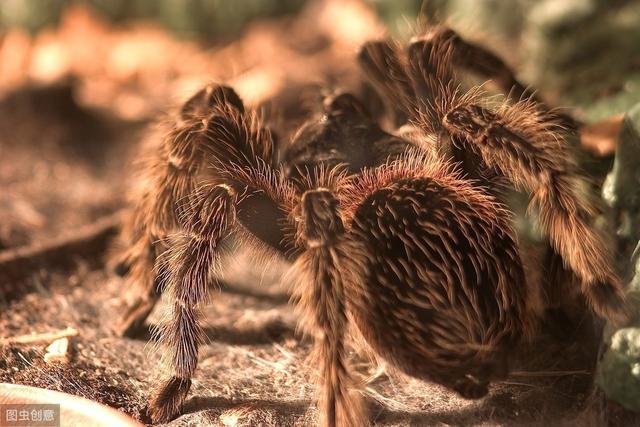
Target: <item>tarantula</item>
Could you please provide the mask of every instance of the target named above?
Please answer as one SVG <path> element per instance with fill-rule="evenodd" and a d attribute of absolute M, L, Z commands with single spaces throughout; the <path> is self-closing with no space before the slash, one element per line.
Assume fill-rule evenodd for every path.
<path fill-rule="evenodd" d="M 199 309 L 220 258 L 221 244 L 232 235 L 270 248 L 293 260 L 296 282 L 292 290 L 306 330 L 314 337 L 314 351 L 319 367 L 319 409 L 324 425 L 362 426 L 368 419 L 348 363 L 346 343 L 348 326 L 353 323 L 370 348 L 389 363 L 412 376 L 441 384 L 470 399 L 487 395 L 489 383 L 508 373 L 508 353 L 518 341 L 534 332 L 537 313 L 531 288 L 527 284 L 509 211 L 496 197 L 495 182 L 505 179 L 532 194 L 542 229 L 548 234 L 552 246 L 582 283 L 580 290 L 596 313 L 619 322 L 626 318 L 625 297 L 605 240 L 591 224 L 595 211 L 563 137 L 563 120 L 530 97 L 518 101 L 488 102 L 478 89 L 463 93 L 456 82 L 454 67 L 470 67 L 467 55 L 472 55 L 479 74 L 498 75 L 505 89 L 520 96 L 526 92 L 501 61 L 487 51 L 467 43 L 447 28 L 437 27 L 412 41 L 406 49 L 387 41 L 366 43 L 359 55 L 360 65 L 391 108 L 398 130 L 392 134 L 381 129 L 358 98 L 346 93 L 326 97 L 322 118 L 304 124 L 284 151 L 282 163 L 278 162 L 274 135 L 228 86 L 206 86 L 185 103 L 148 168 L 148 178 L 126 233 L 131 242 L 122 265 L 150 291 L 130 312 L 125 325 L 128 330 L 140 324 L 152 308 L 160 285 L 168 296 L 172 312 L 158 330 L 169 372 L 151 395 L 149 410 L 153 422 L 164 422 L 178 414 L 189 389 L 202 336 Z"/>

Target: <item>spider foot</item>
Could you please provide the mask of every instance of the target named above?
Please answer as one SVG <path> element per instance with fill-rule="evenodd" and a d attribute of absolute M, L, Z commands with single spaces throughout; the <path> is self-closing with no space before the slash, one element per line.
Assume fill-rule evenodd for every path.
<path fill-rule="evenodd" d="M 453 390 L 460 394 L 463 398 L 468 399 L 480 399 L 488 394 L 488 386 L 487 382 L 481 382 L 475 378 L 469 375 L 457 381 L 453 386 Z"/>
<path fill-rule="evenodd" d="M 589 286 L 588 291 L 588 296 L 592 305 L 597 313 L 619 326 L 623 326 L 631 321 L 639 313 L 633 313 L 631 306 L 625 297 L 620 287 L 610 282 L 600 282 Z"/>
<path fill-rule="evenodd" d="M 191 386 L 191 380 L 188 378 L 181 378 L 173 376 L 160 387 L 151 397 L 147 410 L 149 416 L 153 424 L 165 423 L 170 421 L 180 414 L 182 409 L 182 405 Z"/>

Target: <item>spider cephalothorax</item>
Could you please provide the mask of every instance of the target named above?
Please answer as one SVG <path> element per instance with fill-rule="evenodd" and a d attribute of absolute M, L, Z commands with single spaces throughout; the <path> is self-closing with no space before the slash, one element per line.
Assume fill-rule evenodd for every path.
<path fill-rule="evenodd" d="M 411 43 L 406 51 L 386 41 L 367 44 L 359 56 L 365 72 L 389 103 L 399 130 L 393 135 L 382 130 L 353 95 L 343 94 L 326 98 L 322 117 L 305 125 L 283 151 L 284 163 L 277 162 L 273 135 L 227 86 L 210 86 L 197 93 L 183 106 L 152 163 L 128 233 L 134 242 L 124 258 L 135 277 L 145 281 L 150 294 L 135 307 L 129 327 L 145 317 L 155 301 L 155 281 L 165 289 L 172 312 L 158 330 L 169 372 L 153 393 L 149 408 L 153 421 L 165 421 L 179 413 L 197 363 L 197 353 L 201 335 L 198 308 L 205 296 L 208 282 L 220 256 L 221 243 L 230 236 L 247 237 L 289 257 L 293 263 L 294 300 L 300 309 L 305 330 L 315 337 L 314 351 L 319 365 L 320 412 L 325 425 L 366 425 L 366 416 L 347 361 L 345 343 L 350 318 L 373 351 L 408 375 L 441 383 L 468 398 L 484 397 L 491 381 L 502 377 L 508 372 L 508 352 L 521 338 L 534 332 L 535 316 L 508 210 L 496 198 L 489 183 L 468 179 L 506 179 L 530 192 L 540 211 L 540 222 L 556 251 L 582 282 L 582 292 L 598 314 L 617 320 L 624 319 L 624 297 L 603 240 L 591 225 L 594 209 L 584 194 L 557 120 L 544 106 L 530 100 L 494 105 L 484 102 L 478 92 L 460 93 L 451 64 L 459 64 L 460 40 L 449 30 L 437 29 Z M 506 67 L 492 56 L 494 65 Z"/>

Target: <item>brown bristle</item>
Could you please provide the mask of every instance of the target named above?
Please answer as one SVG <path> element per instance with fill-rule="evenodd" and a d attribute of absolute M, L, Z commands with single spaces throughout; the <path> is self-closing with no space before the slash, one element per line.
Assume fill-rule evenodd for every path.
<path fill-rule="evenodd" d="M 164 383 L 154 392 L 148 408 L 148 414 L 154 424 L 167 423 L 176 417 L 180 412 L 185 398 L 191 386 L 191 380 L 187 378 L 172 377 Z"/>

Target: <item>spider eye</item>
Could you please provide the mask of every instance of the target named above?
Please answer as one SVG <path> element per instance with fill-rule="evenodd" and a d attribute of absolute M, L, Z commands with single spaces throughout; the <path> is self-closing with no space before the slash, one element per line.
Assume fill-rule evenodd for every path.
<path fill-rule="evenodd" d="M 462 133 L 466 135 L 472 134 L 476 134 L 482 126 L 482 120 L 478 120 L 478 116 L 473 114 L 473 112 L 468 110 L 464 107 L 459 107 L 446 114 L 443 120 L 443 124 L 448 131 L 454 134 Z"/>
<path fill-rule="evenodd" d="M 460 109 L 456 109 L 449 112 L 444 116 L 443 121 L 444 125 L 448 127 L 458 128 L 463 126 L 464 122 L 465 122 L 465 118 Z"/>

